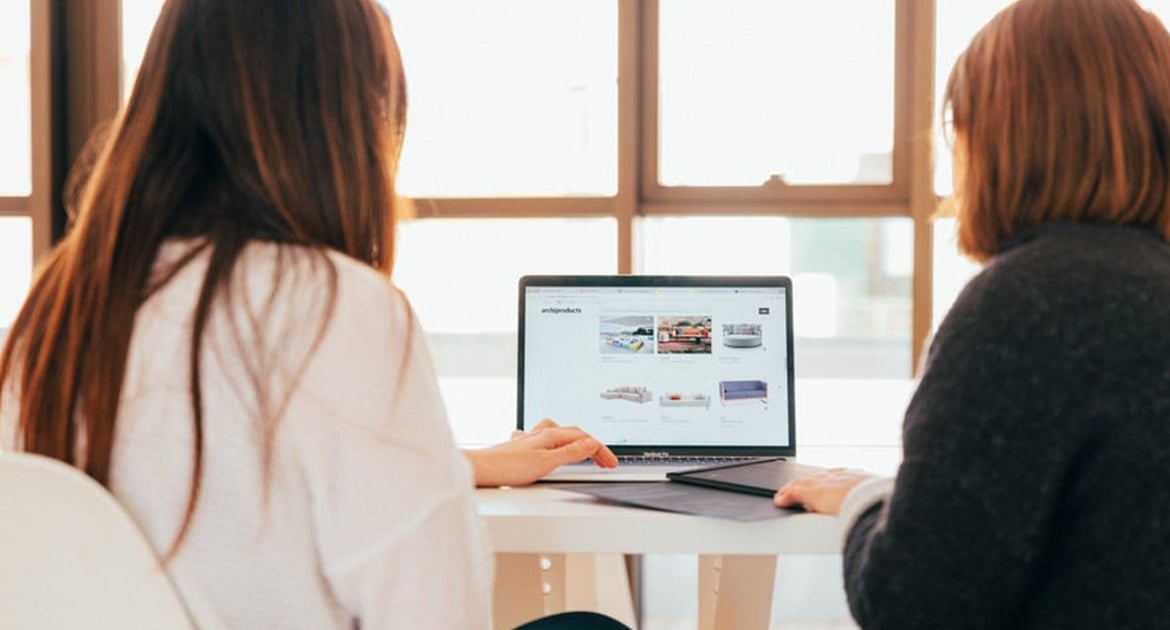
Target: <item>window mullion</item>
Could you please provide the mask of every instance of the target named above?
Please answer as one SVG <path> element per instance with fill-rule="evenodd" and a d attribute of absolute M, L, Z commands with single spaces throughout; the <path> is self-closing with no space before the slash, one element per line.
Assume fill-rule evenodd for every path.
<path fill-rule="evenodd" d="M 912 51 L 907 61 L 909 93 L 907 107 L 910 119 L 909 141 L 911 209 L 915 227 L 914 244 L 912 327 L 912 370 L 917 374 L 932 324 L 933 284 L 933 236 L 932 220 L 937 203 L 933 188 L 933 154 L 932 150 L 934 107 L 935 0 L 900 0 L 899 12 L 907 14 L 909 24 L 904 27 Z"/>
<path fill-rule="evenodd" d="M 641 87 L 644 75 L 641 65 L 642 50 L 640 46 L 643 30 L 643 0 L 619 0 L 618 23 L 618 152 L 618 189 L 614 211 L 617 222 L 617 268 L 619 273 L 630 273 L 634 270 L 635 240 L 633 235 L 635 215 L 639 214 L 639 202 L 640 144 L 644 128 L 640 117 Z"/>
<path fill-rule="evenodd" d="M 53 127 L 54 95 L 52 80 L 55 42 L 52 10 L 49 3 L 38 0 L 30 0 L 30 36 L 31 140 L 32 186 L 30 198 L 0 199 L 0 215 L 15 209 L 15 203 L 24 203 L 23 213 L 32 217 L 32 250 L 34 259 L 38 260 L 50 250 L 53 239 L 53 207 L 55 184 L 59 180 L 54 177 Z"/>

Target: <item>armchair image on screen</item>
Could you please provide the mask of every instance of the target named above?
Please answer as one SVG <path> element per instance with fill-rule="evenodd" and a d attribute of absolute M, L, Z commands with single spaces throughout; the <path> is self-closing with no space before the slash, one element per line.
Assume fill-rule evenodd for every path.
<path fill-rule="evenodd" d="M 719 382 L 721 403 L 725 404 L 729 402 L 751 400 L 758 400 L 767 403 L 767 382 L 762 380 L 731 380 Z"/>
<path fill-rule="evenodd" d="M 760 324 L 725 324 L 723 327 L 723 346 L 731 348 L 755 348 L 761 346 L 763 342 L 763 326 Z"/>

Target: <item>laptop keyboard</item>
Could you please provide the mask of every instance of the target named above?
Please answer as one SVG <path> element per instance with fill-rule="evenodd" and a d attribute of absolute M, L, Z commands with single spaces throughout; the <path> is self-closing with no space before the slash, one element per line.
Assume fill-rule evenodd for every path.
<path fill-rule="evenodd" d="M 679 465 L 712 466 L 750 461 L 759 458 L 750 456 L 671 456 L 667 457 L 623 456 L 618 455 L 620 466 L 658 465 Z"/>

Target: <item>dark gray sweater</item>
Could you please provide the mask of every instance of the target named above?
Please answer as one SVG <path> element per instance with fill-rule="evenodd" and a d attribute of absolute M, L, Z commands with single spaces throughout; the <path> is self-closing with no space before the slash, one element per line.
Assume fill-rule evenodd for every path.
<path fill-rule="evenodd" d="M 963 291 L 933 339 L 920 385 L 909 406 L 904 422 L 904 459 L 889 500 L 865 512 L 848 535 L 844 557 L 845 586 L 854 616 L 865 629 L 964 628 L 1092 629 L 1170 628 L 1170 245 L 1146 229 L 1088 224 L 1055 223 L 1036 228 L 1009 244 Z"/>

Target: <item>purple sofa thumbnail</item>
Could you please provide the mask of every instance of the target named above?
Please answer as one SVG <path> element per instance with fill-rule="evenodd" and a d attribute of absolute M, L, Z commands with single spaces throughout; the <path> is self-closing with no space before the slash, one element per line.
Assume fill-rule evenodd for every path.
<path fill-rule="evenodd" d="M 734 381 L 720 381 L 720 395 L 722 401 L 750 399 L 767 399 L 767 382 L 759 380 L 738 380 Z"/>

